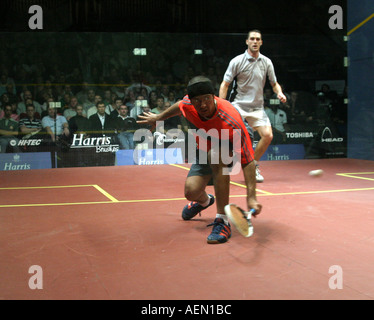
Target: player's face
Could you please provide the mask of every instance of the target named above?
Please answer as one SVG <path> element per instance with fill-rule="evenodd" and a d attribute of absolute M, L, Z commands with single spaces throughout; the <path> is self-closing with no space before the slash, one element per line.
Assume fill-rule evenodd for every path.
<path fill-rule="evenodd" d="M 248 44 L 248 48 L 251 52 L 256 53 L 254 52 L 259 52 L 260 48 L 262 45 L 262 38 L 260 33 L 255 32 L 251 32 L 249 35 L 248 39 L 246 41 L 247 46 Z"/>
<path fill-rule="evenodd" d="M 202 95 L 195 97 L 191 100 L 191 102 L 195 108 L 199 115 L 205 118 L 209 118 L 213 116 L 216 110 L 214 96 L 215 95 L 209 94 L 205 95 Z"/>

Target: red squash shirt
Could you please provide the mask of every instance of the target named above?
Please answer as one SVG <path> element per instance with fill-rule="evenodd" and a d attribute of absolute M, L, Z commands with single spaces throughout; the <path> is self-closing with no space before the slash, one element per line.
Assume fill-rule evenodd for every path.
<path fill-rule="evenodd" d="M 196 127 L 197 134 L 194 134 L 198 145 L 198 148 L 205 151 L 209 151 L 214 141 L 220 142 L 229 140 L 229 142 L 234 151 L 241 156 L 241 164 L 245 165 L 254 160 L 254 153 L 251 139 L 240 114 L 230 102 L 215 96 L 214 98 L 216 102 L 216 113 L 209 119 L 202 119 L 189 99 L 187 94 L 179 104 L 179 108 L 186 119 Z"/>

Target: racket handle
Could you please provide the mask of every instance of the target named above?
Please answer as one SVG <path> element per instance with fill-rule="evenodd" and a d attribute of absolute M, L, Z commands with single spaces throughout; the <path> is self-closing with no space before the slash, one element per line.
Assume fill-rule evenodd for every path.
<path fill-rule="evenodd" d="M 249 214 L 253 215 L 254 214 L 256 213 L 256 210 L 252 208 L 251 210 L 250 208 Z"/>

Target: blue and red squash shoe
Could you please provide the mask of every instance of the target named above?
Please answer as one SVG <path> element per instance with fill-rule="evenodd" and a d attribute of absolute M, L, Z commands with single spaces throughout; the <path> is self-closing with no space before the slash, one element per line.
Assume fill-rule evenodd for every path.
<path fill-rule="evenodd" d="M 230 224 L 226 225 L 223 220 L 224 219 L 218 218 L 216 218 L 213 223 L 208 225 L 209 226 L 213 226 L 213 229 L 210 235 L 208 236 L 207 241 L 208 244 L 215 244 L 224 243 L 228 241 L 228 240 L 231 236 L 231 229 Z"/>
<path fill-rule="evenodd" d="M 208 206 L 204 207 L 198 203 L 196 202 L 191 202 L 187 205 L 184 208 L 182 212 L 182 218 L 185 220 L 190 220 L 202 211 L 214 204 L 215 200 L 214 196 L 209 194 L 208 194 L 210 201 Z"/>

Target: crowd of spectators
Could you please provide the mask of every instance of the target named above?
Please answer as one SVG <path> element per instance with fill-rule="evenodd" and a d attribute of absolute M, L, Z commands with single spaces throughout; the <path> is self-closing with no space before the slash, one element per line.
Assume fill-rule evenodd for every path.
<path fill-rule="evenodd" d="M 14 142 L 11 147 L 10 142 L 39 135 L 52 144 L 59 142 L 62 147 L 70 144 L 74 133 L 84 133 L 88 135 L 115 135 L 121 149 L 135 148 L 131 141 L 132 134 L 138 127 L 136 123 L 137 116 L 145 111 L 160 112 L 181 98 L 186 94 L 186 86 L 190 78 L 198 74 L 204 74 L 210 78 L 218 91 L 219 85 L 232 53 L 227 46 L 221 45 L 206 49 L 203 55 L 197 55 L 190 51 L 195 45 L 192 40 L 183 41 L 176 46 L 168 38 L 150 37 L 147 41 L 147 56 L 134 56 L 132 49 L 139 46 L 139 39 L 135 36 L 128 38 L 124 46 L 121 35 L 89 34 L 33 34 L 32 39 L 29 34 L 19 34 L 4 35 L 4 45 L 0 51 L 0 130 L 1 152 L 21 151 Z M 271 90 L 265 90 L 265 106 L 275 132 L 274 143 L 288 143 L 285 134 L 294 125 L 306 124 L 323 125 L 328 121 L 336 123 L 343 131 L 346 124 L 346 106 L 343 101 L 345 97 L 329 90 L 329 85 L 323 85 L 320 90 L 308 92 L 284 89 L 288 99 L 287 104 L 282 104 L 273 97 Z M 175 127 L 187 129 L 183 119 L 173 119 L 163 130 Z"/>

